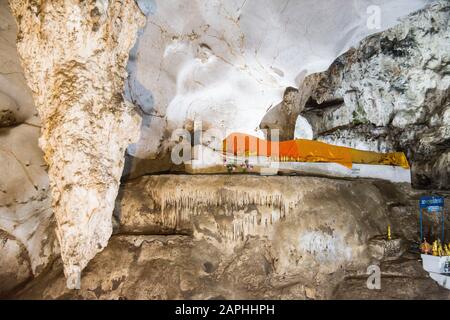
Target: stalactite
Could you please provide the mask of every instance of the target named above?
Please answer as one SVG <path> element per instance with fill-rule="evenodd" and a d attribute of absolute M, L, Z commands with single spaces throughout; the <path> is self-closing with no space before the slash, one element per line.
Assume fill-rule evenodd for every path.
<path fill-rule="evenodd" d="M 239 186 L 232 184 L 233 176 L 229 176 L 221 186 L 215 183 L 219 178 L 211 179 L 211 186 L 203 183 L 195 183 L 198 177 L 192 177 L 192 185 L 184 184 L 175 186 L 169 180 L 159 179 L 155 177 L 147 177 L 156 181 L 147 184 L 146 192 L 161 210 L 161 221 L 163 226 L 175 231 L 177 226 L 191 223 L 195 216 L 204 215 L 221 215 L 232 217 L 232 222 L 221 226 L 219 231 L 223 238 L 232 241 L 240 241 L 248 235 L 253 235 L 264 229 L 269 228 L 274 224 L 288 216 L 302 201 L 303 195 L 284 185 L 281 182 L 272 188 L 256 188 L 251 185 L 252 177 L 247 177 L 251 183 L 247 185 L 238 184 Z M 256 176 L 253 183 L 261 183 Z M 248 209 L 257 206 L 257 210 Z M 175 176 L 173 180 L 179 180 Z"/>
<path fill-rule="evenodd" d="M 34 100 L 43 124 L 40 141 L 49 170 L 53 210 L 57 221 L 57 235 L 61 248 L 68 288 L 79 288 L 81 271 L 94 256 L 105 247 L 112 232 L 112 214 L 124 163 L 124 153 L 127 146 L 139 138 L 140 118 L 129 104 L 125 103 L 122 94 L 129 51 L 134 44 L 138 29 L 144 25 L 145 18 L 133 0 L 88 1 L 68 0 L 10 0 L 9 4 L 17 21 L 19 31 L 17 45 L 27 82 L 33 93 Z"/>

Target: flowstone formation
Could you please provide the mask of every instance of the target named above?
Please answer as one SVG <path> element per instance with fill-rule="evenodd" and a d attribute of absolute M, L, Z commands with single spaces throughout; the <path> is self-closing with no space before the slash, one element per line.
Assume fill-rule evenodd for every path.
<path fill-rule="evenodd" d="M 13 0 L 8 3 L 17 21 L 19 31 L 17 39 L 17 45 L 27 82 L 33 93 L 34 100 L 42 122 L 42 134 L 39 141 L 48 167 L 53 209 L 57 225 L 57 230 L 68 288 L 79 288 L 81 271 L 94 256 L 106 246 L 112 231 L 111 218 L 122 172 L 126 147 L 139 138 L 140 118 L 131 105 L 125 102 L 122 96 L 124 80 L 127 76 L 126 67 L 129 52 L 134 44 L 138 29 L 144 25 L 145 19 L 135 2 L 130 0 L 92 1 L 43 1 Z"/>
<path fill-rule="evenodd" d="M 67 290 L 59 259 L 48 271 L 15 294 L 15 298 L 74 299 L 316 299 L 373 297 L 378 298 L 450 298 L 449 292 L 439 287 L 424 271 L 416 255 L 408 253 L 412 242 L 418 239 L 418 224 L 417 200 L 424 192 L 411 189 L 410 185 L 370 180 L 345 180 L 311 177 L 220 175 L 163 175 L 143 177 L 124 183 L 121 188 L 115 212 L 115 232 L 107 248 L 93 259 L 83 273 L 81 290 Z M 381 266 L 382 290 L 368 290 L 367 285 L 367 267 L 373 265 Z M 387 225 L 391 226 L 393 243 L 386 240 Z"/>

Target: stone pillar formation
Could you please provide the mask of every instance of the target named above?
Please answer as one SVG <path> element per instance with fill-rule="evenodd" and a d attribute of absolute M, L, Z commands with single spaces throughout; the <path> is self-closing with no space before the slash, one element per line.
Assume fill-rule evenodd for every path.
<path fill-rule="evenodd" d="M 129 52 L 135 42 L 138 29 L 144 25 L 145 17 L 133 0 L 51 0 L 10 0 L 9 3 L 19 28 L 17 44 L 28 85 L 31 89 L 43 124 L 40 145 L 45 154 L 51 187 L 53 209 L 57 222 L 57 231 L 68 288 L 80 288 L 80 274 L 89 261 L 106 246 L 112 232 L 111 218 L 124 164 L 124 153 L 127 146 L 139 139 L 140 118 L 132 106 L 124 101 L 122 94 Z"/>

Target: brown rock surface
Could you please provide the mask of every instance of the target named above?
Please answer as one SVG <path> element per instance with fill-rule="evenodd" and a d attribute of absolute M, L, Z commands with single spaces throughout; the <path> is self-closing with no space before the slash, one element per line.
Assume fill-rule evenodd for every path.
<path fill-rule="evenodd" d="M 445 298 L 447 293 L 437 288 L 436 284 L 421 271 L 418 255 L 397 257 L 388 252 L 386 257 L 370 249 L 374 239 L 385 237 L 387 225 L 391 225 L 393 236 L 406 239 L 408 250 L 412 241 L 418 238 L 418 223 L 417 199 L 421 193 L 406 186 L 377 181 L 365 180 L 356 181 L 309 177 L 266 177 L 241 175 L 183 176 L 166 175 L 145 177 L 125 183 L 116 207 L 117 230 L 107 248 L 90 262 L 83 274 L 80 291 L 72 291 L 65 288 L 61 265 L 57 261 L 50 271 L 31 282 L 13 297 L 20 298 L 141 299 L 206 299 L 211 298 L 240 299 L 318 299 L 354 297 L 361 291 L 384 298 L 419 298 L 423 296 Z M 381 265 L 383 283 L 389 282 L 392 291 L 374 293 L 366 288 L 366 268 L 372 264 Z M 407 281 L 408 289 L 401 295 L 401 289 Z"/>

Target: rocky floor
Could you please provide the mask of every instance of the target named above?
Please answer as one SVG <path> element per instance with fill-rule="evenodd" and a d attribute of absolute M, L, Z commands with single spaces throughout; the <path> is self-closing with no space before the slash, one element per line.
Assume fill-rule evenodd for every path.
<path fill-rule="evenodd" d="M 441 287 L 429 277 L 428 273 L 424 271 L 418 254 L 406 254 L 397 260 L 382 263 L 380 267 L 381 273 L 381 288 L 378 290 L 371 290 L 366 287 L 368 275 L 348 275 L 344 281 L 339 284 L 333 297 L 335 299 L 421 299 L 450 299 L 450 291 Z"/>
<path fill-rule="evenodd" d="M 422 270 L 419 255 L 408 252 L 412 242 L 418 237 L 418 223 L 417 200 L 422 193 L 407 186 L 372 180 L 345 180 L 311 177 L 220 175 L 207 176 L 165 175 L 144 177 L 124 183 L 116 205 L 115 220 L 115 234 L 110 240 L 107 248 L 94 258 L 83 272 L 81 290 L 68 290 L 59 257 L 38 277 L 9 293 L 5 298 L 34 299 L 424 299 L 450 299 L 448 291 L 442 289 Z M 367 268 L 371 265 L 379 265 L 381 272 L 381 290 L 367 290 Z M 398 239 L 389 251 L 385 239 L 387 225 L 391 226 L 394 238 Z"/>
<path fill-rule="evenodd" d="M 339 276 L 340 282 L 317 284 L 317 287 L 307 285 L 309 274 L 294 274 L 282 277 L 274 277 L 274 264 L 252 244 L 247 244 L 248 248 L 225 263 L 218 263 L 220 252 L 209 250 L 204 245 L 193 245 L 192 241 L 182 236 L 116 236 L 111 239 L 109 246 L 93 260 L 83 274 L 83 284 L 81 290 L 68 290 L 65 286 L 65 280 L 60 261 L 56 260 L 46 273 L 9 297 L 21 299 L 450 299 L 450 292 L 438 286 L 423 270 L 417 255 L 407 254 L 397 260 L 381 264 L 381 290 L 371 290 L 367 289 L 367 275 L 351 271 Z"/>

